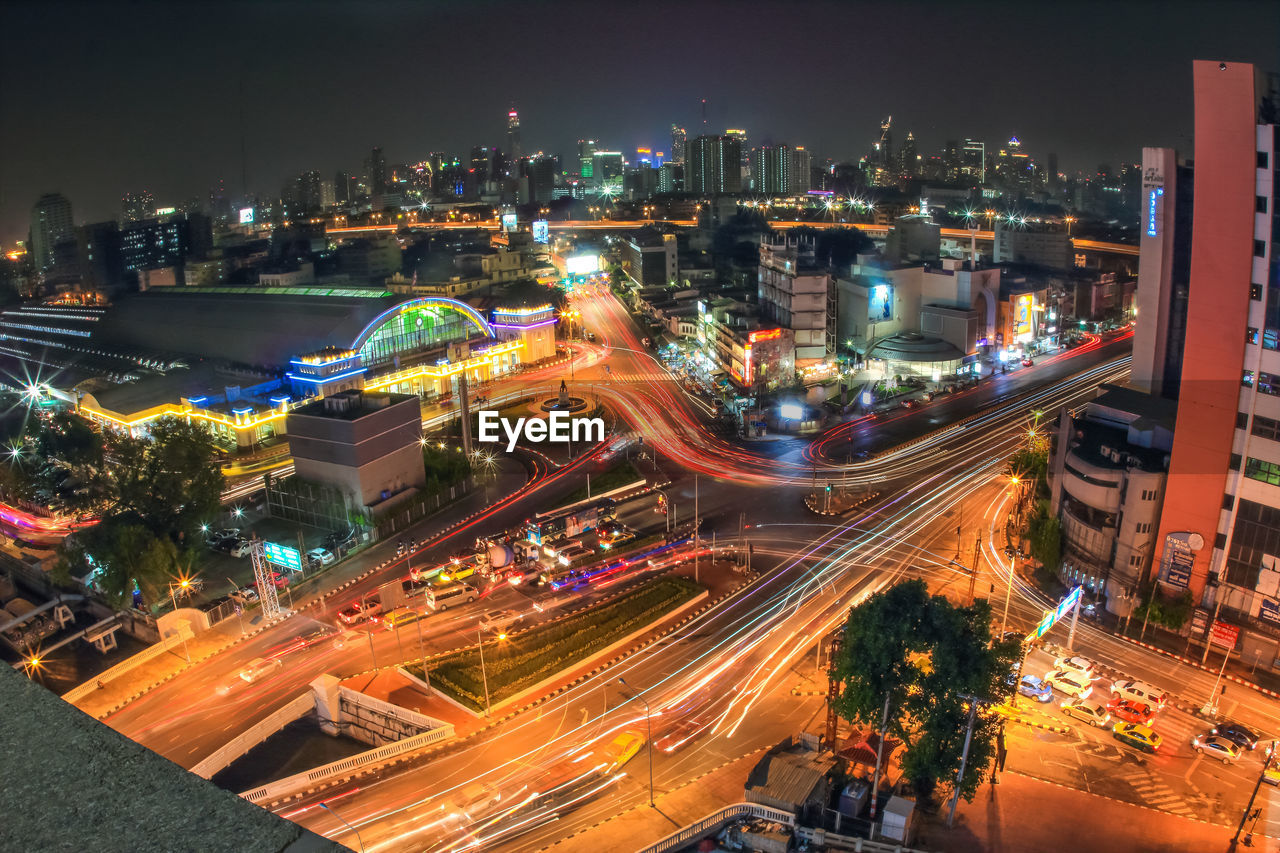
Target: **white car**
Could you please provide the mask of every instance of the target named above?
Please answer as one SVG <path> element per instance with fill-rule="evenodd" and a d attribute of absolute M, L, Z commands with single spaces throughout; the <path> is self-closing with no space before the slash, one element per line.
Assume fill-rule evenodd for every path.
<path fill-rule="evenodd" d="M 1095 674 L 1095 664 L 1092 662 L 1080 656 L 1065 656 L 1055 659 L 1054 666 L 1054 670 L 1073 671 L 1090 678 Z"/>
<path fill-rule="evenodd" d="M 1166 692 L 1145 682 L 1133 680 L 1116 680 L 1111 687 L 1113 699 L 1128 699 L 1148 706 L 1154 710 L 1162 710 L 1165 706 L 1168 697 Z"/>
<path fill-rule="evenodd" d="M 1056 670 L 1046 676 L 1045 680 L 1049 683 L 1052 688 L 1062 693 L 1075 698 L 1084 699 L 1088 698 L 1092 692 L 1092 680 L 1087 676 L 1072 670 Z"/>
<path fill-rule="evenodd" d="M 487 612 L 480 620 L 480 629 L 487 631 L 505 631 L 523 619 L 523 614 L 509 609 L 507 610 L 496 610 Z"/>
<path fill-rule="evenodd" d="M 247 667 L 240 673 L 240 677 L 246 682 L 251 684 L 274 671 L 283 667 L 283 662 L 277 658 L 270 659 L 258 658 L 249 663 Z"/>
<path fill-rule="evenodd" d="M 313 564 L 319 566 L 326 566 L 335 562 L 336 558 L 332 552 L 324 548 L 316 548 L 307 552 L 308 561 Z"/>

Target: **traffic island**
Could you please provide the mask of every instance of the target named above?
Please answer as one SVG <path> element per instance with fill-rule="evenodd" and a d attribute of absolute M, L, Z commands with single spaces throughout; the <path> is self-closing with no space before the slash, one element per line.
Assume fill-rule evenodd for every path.
<path fill-rule="evenodd" d="M 529 630 L 512 639 L 499 639 L 499 635 L 485 640 L 483 663 L 480 648 L 470 648 L 430 662 L 429 679 L 433 688 L 478 713 L 512 698 L 662 619 L 670 612 L 706 592 L 702 586 L 682 577 L 672 576 L 652 580 L 605 604 Z M 405 667 L 415 677 L 424 678 L 422 666 Z"/>
<path fill-rule="evenodd" d="M 879 493 L 872 490 L 847 491 L 829 486 L 823 489 L 807 493 L 804 498 L 805 506 L 811 511 L 822 516 L 841 516 L 854 510 L 877 498 Z"/>

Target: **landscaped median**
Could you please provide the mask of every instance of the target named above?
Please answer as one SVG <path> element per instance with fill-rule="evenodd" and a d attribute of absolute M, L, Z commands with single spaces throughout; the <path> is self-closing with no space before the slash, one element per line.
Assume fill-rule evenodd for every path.
<path fill-rule="evenodd" d="M 433 688 L 442 691 L 460 703 L 478 712 L 485 710 L 485 679 L 487 675 L 489 701 L 495 705 L 573 666 L 661 618 L 703 592 L 703 587 L 683 577 L 663 577 L 648 582 L 599 607 L 589 608 L 560 620 L 533 628 L 505 641 L 493 636 L 485 638 L 483 674 L 479 650 L 473 647 L 430 662 L 430 682 Z M 416 677 L 423 677 L 422 665 L 405 667 Z"/>

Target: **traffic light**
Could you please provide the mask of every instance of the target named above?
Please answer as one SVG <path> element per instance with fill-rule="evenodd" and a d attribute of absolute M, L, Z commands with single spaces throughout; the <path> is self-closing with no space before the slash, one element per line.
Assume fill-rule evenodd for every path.
<path fill-rule="evenodd" d="M 830 494 L 832 490 L 832 485 L 831 483 L 827 483 L 825 487 L 825 491 Z"/>

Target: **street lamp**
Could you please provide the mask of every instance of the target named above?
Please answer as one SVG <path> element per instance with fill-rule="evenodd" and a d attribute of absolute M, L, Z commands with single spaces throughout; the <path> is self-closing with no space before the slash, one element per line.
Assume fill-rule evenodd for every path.
<path fill-rule="evenodd" d="M 486 717 L 491 717 L 491 711 L 490 696 L 487 681 L 487 675 L 483 650 L 482 633 L 482 628 L 478 620 L 477 625 L 477 642 L 480 655 L 482 670 L 482 678 L 484 686 L 486 709 Z M 505 640 L 507 636 L 505 632 L 501 632 L 497 635 L 499 640 Z"/>
<path fill-rule="evenodd" d="M 654 800 L 653 761 L 653 750 L 654 746 L 652 736 L 650 705 L 641 693 L 637 692 L 630 699 L 638 699 L 644 704 L 646 713 L 647 743 L 649 758 L 649 805 L 656 808 Z M 630 689 L 623 677 L 618 678 L 619 683 Z"/>
<path fill-rule="evenodd" d="M 334 816 L 351 830 L 356 836 L 362 853 L 365 851 L 362 839 L 358 831 L 347 821 L 335 812 L 327 803 L 322 801 L 318 805 Z"/>

